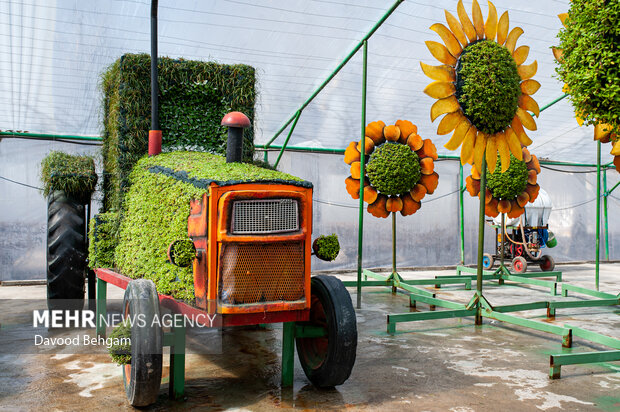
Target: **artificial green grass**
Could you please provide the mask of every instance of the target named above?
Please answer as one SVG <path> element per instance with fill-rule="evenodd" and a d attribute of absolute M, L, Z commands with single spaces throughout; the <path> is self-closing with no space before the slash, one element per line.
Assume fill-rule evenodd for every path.
<path fill-rule="evenodd" d="M 95 171 L 95 167 L 93 158 L 89 156 L 72 155 L 61 151 L 52 151 L 42 160 L 41 167 L 41 177 L 44 195 L 48 196 L 51 192 L 56 190 L 63 191 L 68 195 L 87 201 L 96 188 L 98 177 Z"/>
<path fill-rule="evenodd" d="M 88 264 L 90 268 L 114 268 L 114 257 L 115 249 L 118 243 L 119 218 L 119 214 L 115 212 L 108 212 L 106 213 L 100 213 L 94 216 L 89 223 L 89 235 L 90 241 L 88 246 L 89 252 Z"/>

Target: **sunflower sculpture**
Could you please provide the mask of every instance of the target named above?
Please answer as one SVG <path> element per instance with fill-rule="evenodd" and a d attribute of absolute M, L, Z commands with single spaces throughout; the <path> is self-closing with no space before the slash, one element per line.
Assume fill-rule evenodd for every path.
<path fill-rule="evenodd" d="M 421 207 L 421 200 L 428 194 L 432 194 L 438 185 L 438 175 L 434 170 L 434 162 L 437 158 L 436 148 L 430 139 L 422 139 L 417 133 L 417 127 L 408 120 L 398 120 L 394 125 L 386 126 L 383 121 L 370 122 L 365 129 L 365 165 L 363 199 L 368 205 L 367 211 L 376 217 L 386 218 L 392 213 L 400 212 L 404 217 L 413 214 Z M 345 179 L 346 189 L 353 199 L 359 199 L 361 180 L 361 142 L 352 141 L 345 151 L 344 161 L 350 166 L 351 175 Z"/>
<path fill-rule="evenodd" d="M 540 88 L 540 84 L 532 78 L 537 72 L 537 61 L 524 65 L 529 53 L 529 46 L 516 47 L 517 40 L 524 31 L 517 26 L 509 32 L 509 21 L 508 12 L 504 12 L 499 19 L 494 5 L 488 1 L 489 13 L 485 23 L 478 2 L 473 0 L 471 21 L 465 10 L 462 1 L 458 1 L 457 10 L 458 19 L 445 10 L 446 20 L 449 28 L 439 22 L 429 27 L 440 36 L 444 44 L 432 41 L 425 42 L 432 55 L 444 65 L 432 66 L 421 62 L 422 71 L 434 81 L 425 88 L 424 93 L 438 100 L 431 106 L 431 122 L 444 115 L 438 125 L 437 134 L 442 135 L 453 133 L 445 147 L 450 150 L 456 150 L 462 145 L 460 156 L 461 164 L 472 163 L 479 174 L 482 170 L 482 161 L 485 156 L 490 171 L 495 172 L 498 156 L 501 161 L 501 171 L 507 171 L 510 165 L 511 153 L 517 160 L 522 160 L 521 146 L 532 144 L 524 129 L 536 130 L 537 126 L 531 113 L 539 115 L 539 106 L 531 96 Z"/>
<path fill-rule="evenodd" d="M 540 188 L 537 182 L 537 177 L 541 170 L 538 159 L 535 155 L 531 155 L 527 148 L 522 147 L 522 161 L 511 155 L 511 162 L 509 168 L 503 173 L 498 170 L 494 172 L 487 171 L 487 186 L 485 192 L 485 215 L 495 218 L 500 213 L 506 213 L 509 218 L 517 218 L 523 214 L 525 206 L 528 202 L 532 203 L 536 200 Z M 466 178 L 466 188 L 472 197 L 479 196 L 481 191 L 480 176 L 476 168 L 472 167 L 472 174 Z M 498 155 L 497 161 L 500 166 L 502 161 Z"/>

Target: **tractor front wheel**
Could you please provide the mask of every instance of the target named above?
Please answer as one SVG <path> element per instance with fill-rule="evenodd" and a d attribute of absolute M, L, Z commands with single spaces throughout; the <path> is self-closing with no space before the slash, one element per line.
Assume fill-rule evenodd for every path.
<path fill-rule="evenodd" d="M 300 362 L 307 377 L 315 386 L 322 388 L 335 386 L 344 383 L 349 377 L 356 359 L 357 338 L 356 315 L 348 292 L 340 280 L 332 276 L 321 275 L 311 278 L 311 297 L 310 320 L 302 324 L 323 327 L 326 331 L 326 335 L 321 337 L 305 338 L 296 338 L 296 346 Z"/>
<path fill-rule="evenodd" d="M 484 270 L 489 270 L 493 267 L 494 263 L 494 259 L 492 255 L 488 253 L 484 253 L 483 258 L 482 264 Z"/>
<path fill-rule="evenodd" d="M 512 269 L 515 273 L 520 274 L 524 274 L 527 270 L 527 262 L 525 258 L 521 256 L 516 256 L 512 261 Z"/>
<path fill-rule="evenodd" d="M 130 282 L 125 292 L 123 304 L 125 319 L 129 318 L 131 322 L 131 362 L 123 366 L 123 378 L 127 399 L 132 406 L 139 407 L 151 405 L 157 400 L 161 382 L 162 370 L 162 332 L 160 321 L 159 299 L 153 282 L 145 279 L 138 279 Z"/>
<path fill-rule="evenodd" d="M 555 264 L 554 260 L 551 256 L 547 255 L 543 255 L 540 260 L 540 267 L 542 271 L 553 271 Z"/>

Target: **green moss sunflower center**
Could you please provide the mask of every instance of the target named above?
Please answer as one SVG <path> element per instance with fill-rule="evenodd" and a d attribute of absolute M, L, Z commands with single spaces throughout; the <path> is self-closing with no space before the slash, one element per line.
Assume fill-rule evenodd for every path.
<path fill-rule="evenodd" d="M 510 166 L 503 174 L 501 171 L 501 158 L 498 156 L 495 172 L 491 173 L 487 167 L 487 186 L 495 198 L 503 200 L 512 200 L 525 191 L 528 179 L 528 172 L 526 162 L 517 160 L 511 153 L 510 158 Z"/>
<path fill-rule="evenodd" d="M 370 157 L 366 170 L 371 186 L 375 188 L 378 192 L 387 195 L 399 195 L 409 192 L 419 182 L 421 175 L 421 169 L 418 155 L 414 152 L 406 145 L 395 143 L 386 142 L 375 150 Z"/>
<path fill-rule="evenodd" d="M 518 106 L 518 100 L 521 93 L 520 86 L 520 79 L 514 59 L 506 48 L 492 41 L 483 40 L 466 47 L 458 60 L 456 68 L 456 96 L 465 114 L 478 130 L 488 134 L 493 134 L 503 130 L 510 124 L 516 113 Z"/>

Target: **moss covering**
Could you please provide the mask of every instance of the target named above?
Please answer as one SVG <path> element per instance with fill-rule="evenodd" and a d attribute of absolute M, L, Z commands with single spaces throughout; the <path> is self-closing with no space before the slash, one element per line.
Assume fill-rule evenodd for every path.
<path fill-rule="evenodd" d="M 114 268 L 114 257 L 115 249 L 118 243 L 118 233 L 120 221 L 118 213 L 111 212 L 101 213 L 94 216 L 89 223 L 89 251 L 88 264 L 90 268 Z"/>
<path fill-rule="evenodd" d="M 164 149 L 181 148 L 220 153 L 224 153 L 226 141 L 226 128 L 219 125 L 223 115 L 232 110 L 244 112 L 253 122 L 255 95 L 255 70 L 248 65 L 226 65 L 214 63 L 160 58 L 158 63 L 160 95 L 160 126 L 162 130 Z M 104 210 L 122 211 L 123 197 L 129 187 L 129 175 L 134 165 L 147 151 L 148 133 L 150 126 L 150 56 L 146 54 L 126 54 L 110 66 L 102 75 L 104 126 L 102 155 L 104 166 Z M 253 129 L 245 131 L 244 156 L 249 162 L 253 156 Z"/>
<path fill-rule="evenodd" d="M 94 191 L 97 183 L 98 177 L 95 171 L 95 167 L 93 158 L 89 156 L 72 155 L 61 151 L 52 151 L 41 161 L 41 180 L 43 185 L 44 196 L 48 196 L 51 191 L 58 190 L 63 191 L 69 195 L 82 199 L 86 202 Z"/>
<path fill-rule="evenodd" d="M 519 194 L 523 193 L 526 187 L 528 179 L 528 172 L 526 163 L 517 159 L 511 154 L 510 157 L 510 167 L 503 173 L 501 173 L 501 159 L 498 154 L 495 172 L 491 173 L 487 167 L 487 186 L 495 198 L 503 200 L 514 200 Z"/>
<path fill-rule="evenodd" d="M 563 57 L 556 70 L 561 80 L 565 82 L 569 89 L 569 93 L 576 112 L 587 124 L 606 123 L 614 126 L 616 132 L 620 132 L 620 64 L 620 2 L 600 0 L 571 0 L 565 27 L 558 35 L 560 41 L 559 48 L 563 49 Z"/>
<path fill-rule="evenodd" d="M 322 235 L 318 237 L 315 241 L 313 245 L 313 249 L 316 256 L 323 260 L 328 261 L 333 261 L 338 255 L 340 250 L 340 246 L 337 234 L 333 234 L 331 235 Z"/>
<path fill-rule="evenodd" d="M 123 321 L 114 328 L 109 337 L 113 342 L 118 342 L 119 344 L 113 344 L 108 347 L 108 351 L 113 361 L 119 365 L 129 364 L 131 361 L 131 328 L 128 321 Z"/>
<path fill-rule="evenodd" d="M 387 195 L 398 195 L 409 192 L 419 182 L 421 175 L 421 170 L 419 162 L 419 156 L 406 145 L 396 143 L 386 142 L 377 148 L 371 155 L 366 170 L 371 186 L 381 193 Z"/>
<path fill-rule="evenodd" d="M 516 113 L 518 106 L 518 99 L 521 93 L 520 86 L 520 77 L 518 73 L 516 64 L 509 51 L 504 47 L 492 41 L 483 40 L 466 47 L 457 63 L 456 70 L 456 96 L 467 118 L 481 131 L 488 134 L 498 133 L 510 124 Z"/>
<path fill-rule="evenodd" d="M 285 182 L 301 185 L 312 185 L 291 175 L 243 163 L 225 163 L 224 157 L 202 152 L 171 152 L 152 157 L 144 157 L 135 166 L 130 177 L 131 185 L 126 197 L 124 217 L 120 227 L 119 242 L 115 252 L 115 264 L 120 272 L 132 278 L 146 278 L 154 281 L 159 293 L 169 294 L 177 298 L 190 300 L 194 298 L 193 278 L 192 267 L 176 267 L 167 261 L 167 248 L 174 240 L 187 238 L 187 222 L 190 211 L 190 200 L 201 197 L 211 181 L 221 182 L 223 185 L 238 182 Z"/>

